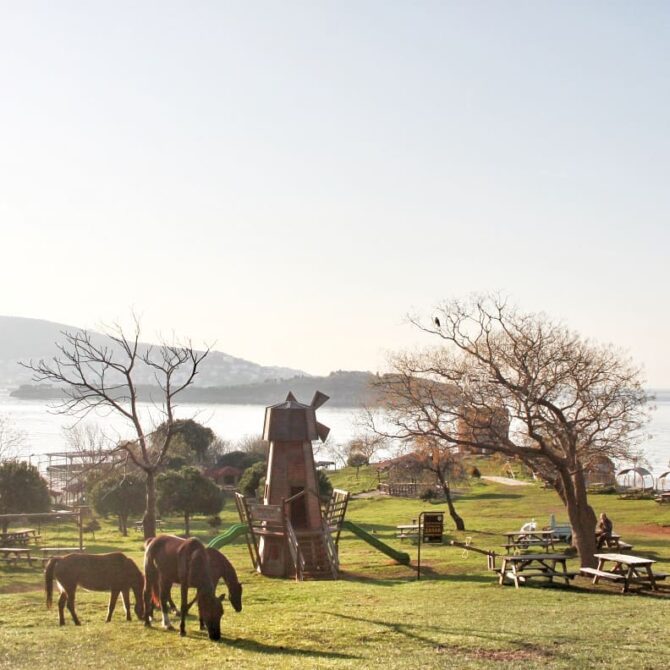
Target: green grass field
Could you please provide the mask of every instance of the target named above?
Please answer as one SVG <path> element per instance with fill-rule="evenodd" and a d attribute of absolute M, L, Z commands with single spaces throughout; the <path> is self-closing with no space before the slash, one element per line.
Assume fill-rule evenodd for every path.
<path fill-rule="evenodd" d="M 46 610 L 40 568 L 0 566 L 0 668 L 47 668 L 142 667 L 200 668 L 228 666 L 236 668 L 518 668 L 666 668 L 670 657 L 670 582 L 658 593 L 620 594 L 618 588 L 577 578 L 571 586 L 500 587 L 482 555 L 447 546 L 425 547 L 421 554 L 426 573 L 418 583 L 413 567 L 400 566 L 345 531 L 340 540 L 341 580 L 296 582 L 262 577 L 253 573 L 246 545 L 241 539 L 224 549 L 245 586 L 243 611 L 237 615 L 226 603 L 222 643 L 213 643 L 199 630 L 195 616 L 189 617 L 187 637 L 155 627 L 147 630 L 139 621 L 126 622 L 120 603 L 110 624 L 105 624 L 107 595 L 78 591 L 77 610 L 84 625 L 59 627 L 57 609 Z M 517 529 L 532 517 L 544 525 L 553 511 L 559 521 L 567 518 L 556 495 L 535 485 L 514 487 L 477 481 L 463 488 L 455 502 L 469 529 L 463 533 L 448 532 L 448 539 L 471 539 L 476 545 L 501 551 L 502 532 Z M 614 520 L 616 532 L 635 546 L 634 553 L 658 559 L 657 571 L 670 572 L 670 507 L 646 500 L 620 500 L 614 495 L 594 495 L 591 499 L 596 512 L 605 511 Z M 395 526 L 417 517 L 420 511 L 443 509 L 443 505 L 400 499 L 365 498 L 351 502 L 347 518 L 416 559 L 416 545 L 395 539 Z M 123 550 L 142 564 L 142 537 L 133 531 L 127 539 L 120 536 L 111 521 L 102 521 L 103 530 L 85 538 L 88 551 Z M 351 469 L 331 476 L 335 485 L 362 490 L 375 478 L 362 470 L 357 480 Z M 47 545 L 75 543 L 74 528 L 41 529 Z M 214 535 L 203 520 L 197 520 L 194 533 L 206 541 Z M 238 520 L 231 501 L 222 514 L 224 527 Z M 178 519 L 170 519 L 166 531 L 182 532 Z"/>

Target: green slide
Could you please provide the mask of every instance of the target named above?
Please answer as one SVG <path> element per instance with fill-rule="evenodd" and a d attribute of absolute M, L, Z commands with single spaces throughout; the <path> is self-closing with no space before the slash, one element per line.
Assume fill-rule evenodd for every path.
<path fill-rule="evenodd" d="M 237 523 L 232 525 L 224 532 L 215 537 L 208 543 L 207 547 L 218 549 L 228 544 L 240 535 L 246 533 L 247 529 L 247 524 Z"/>
<path fill-rule="evenodd" d="M 397 551 L 387 544 L 383 542 L 357 525 L 350 521 L 346 520 L 342 523 L 342 528 L 350 531 L 355 535 L 397 562 L 408 566 L 410 562 L 410 557 L 407 553 Z"/>

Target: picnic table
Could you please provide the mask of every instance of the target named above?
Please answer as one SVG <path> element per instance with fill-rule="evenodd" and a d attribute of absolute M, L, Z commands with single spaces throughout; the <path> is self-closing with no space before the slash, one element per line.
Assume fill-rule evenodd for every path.
<path fill-rule="evenodd" d="M 509 582 L 514 583 L 515 587 L 519 588 L 520 584 L 527 582 L 530 578 L 543 578 L 551 582 L 556 578 L 565 580 L 566 585 L 576 576 L 576 572 L 567 571 L 567 555 L 561 553 L 539 553 L 535 554 L 523 554 L 502 556 L 502 567 L 496 570 L 499 574 L 499 584 L 503 585 Z"/>
<path fill-rule="evenodd" d="M 420 524 L 415 521 L 410 524 L 401 524 L 396 526 L 396 535 L 401 541 L 408 538 L 411 539 L 418 539 L 420 530 Z"/>
<path fill-rule="evenodd" d="M 29 566 L 32 566 L 33 557 L 31 555 L 31 549 L 24 547 L 0 547 L 0 560 L 15 565 L 19 559 L 23 559 L 27 560 Z"/>
<path fill-rule="evenodd" d="M 658 590 L 656 582 L 667 578 L 667 573 L 653 573 L 652 565 L 657 561 L 652 559 L 630 555 L 610 553 L 603 553 L 594 555 L 598 560 L 597 568 L 582 567 L 580 571 L 584 576 L 593 576 L 593 584 L 597 584 L 601 578 L 622 584 L 622 592 L 628 592 L 630 585 L 636 583 L 644 585 L 649 584 L 652 590 Z M 614 563 L 613 567 L 609 570 L 604 569 L 607 563 Z"/>
<path fill-rule="evenodd" d="M 555 540 L 555 536 L 553 530 L 527 530 L 523 531 L 513 531 L 505 533 L 506 541 L 504 545 L 508 553 L 513 552 L 520 552 L 523 550 L 540 547 L 546 551 L 555 550 L 554 544 Z"/>
<path fill-rule="evenodd" d="M 620 535 L 612 533 L 612 534 L 605 536 L 599 541 L 598 548 L 616 549 L 620 551 L 628 551 L 632 549 L 634 545 L 622 541 Z M 598 541 L 597 535 L 596 538 Z"/>
<path fill-rule="evenodd" d="M 39 536 L 34 528 L 19 528 L 0 534 L 0 544 L 7 545 L 26 546 L 33 539 L 36 543 Z"/>
<path fill-rule="evenodd" d="M 138 532 L 142 532 L 143 530 L 143 520 L 139 520 L 134 523 L 135 530 Z M 155 524 L 156 522 L 156 530 L 162 530 L 163 526 L 162 520 L 160 519 L 156 519 Z"/>

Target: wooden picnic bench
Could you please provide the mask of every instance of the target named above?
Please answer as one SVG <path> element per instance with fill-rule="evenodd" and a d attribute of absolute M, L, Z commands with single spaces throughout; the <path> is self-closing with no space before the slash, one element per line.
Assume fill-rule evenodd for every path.
<path fill-rule="evenodd" d="M 0 535 L 0 543 L 4 545 L 19 546 L 25 546 L 29 544 L 31 540 L 37 543 L 37 541 L 40 537 L 35 529 L 29 528 L 20 528 L 18 529 L 10 530 Z"/>
<path fill-rule="evenodd" d="M 0 547 L 0 560 L 11 564 L 16 565 L 19 559 L 24 559 L 28 562 L 28 566 L 32 566 L 33 557 L 31 555 L 31 549 L 24 547 Z"/>
<path fill-rule="evenodd" d="M 420 526 L 417 522 L 409 524 L 403 524 L 396 526 L 396 537 L 401 540 L 408 539 L 418 539 L 420 530 Z"/>
<path fill-rule="evenodd" d="M 499 585 L 512 582 L 517 589 L 522 584 L 533 578 L 543 578 L 552 583 L 555 578 L 564 580 L 567 585 L 579 573 L 566 570 L 568 555 L 557 553 L 539 553 L 535 554 L 508 555 L 502 557 L 502 567 L 496 570 L 499 575 Z"/>
<path fill-rule="evenodd" d="M 598 568 L 582 567 L 579 572 L 584 575 L 593 577 L 593 584 L 597 584 L 600 579 L 605 579 L 623 584 L 622 592 L 628 592 L 631 584 L 649 585 L 653 591 L 658 589 L 656 582 L 663 580 L 669 575 L 665 573 L 654 573 L 652 567 L 656 560 L 623 554 L 614 554 L 604 553 L 594 555 L 598 560 Z M 611 570 L 606 570 L 604 565 L 609 562 L 615 563 Z"/>
<path fill-rule="evenodd" d="M 554 543 L 555 539 L 554 534 L 552 530 L 532 530 L 527 531 L 514 531 L 505 533 L 506 541 L 502 546 L 509 552 L 520 552 L 524 550 L 541 548 L 548 552 L 550 550 L 555 551 Z"/>
<path fill-rule="evenodd" d="M 604 548 L 611 549 L 616 549 L 622 551 L 629 551 L 633 549 L 633 545 L 625 542 L 621 540 L 621 536 L 617 534 L 612 533 L 612 534 L 605 536 L 600 540 L 598 545 L 598 549 Z"/>

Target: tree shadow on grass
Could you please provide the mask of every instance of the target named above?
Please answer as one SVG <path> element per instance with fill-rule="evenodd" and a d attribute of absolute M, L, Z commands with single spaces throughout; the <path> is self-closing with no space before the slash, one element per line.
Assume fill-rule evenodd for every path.
<path fill-rule="evenodd" d="M 238 638 L 230 639 L 222 638 L 221 643 L 225 645 L 246 651 L 270 655 L 276 654 L 298 656 L 296 657 L 330 659 L 338 660 L 345 659 L 360 659 L 360 657 L 355 655 L 342 653 L 290 647 L 282 645 L 270 645 L 251 639 Z"/>
<path fill-rule="evenodd" d="M 423 619 L 415 623 L 405 621 L 401 622 L 376 620 L 367 618 L 361 618 L 350 615 L 336 613 L 330 611 L 321 613 L 325 616 L 331 616 L 363 624 L 374 624 L 413 641 L 436 647 L 445 647 L 450 648 L 448 644 L 439 644 L 426 634 L 430 632 L 443 636 L 466 637 L 472 637 L 500 644 L 512 645 L 518 650 L 537 650 L 541 656 L 561 657 L 554 645 L 569 642 L 575 643 L 577 637 L 558 634 L 554 631 L 544 636 L 552 646 L 552 648 L 540 648 L 514 633 L 505 631 L 499 628 L 492 630 L 478 630 L 465 625 L 461 628 L 455 627 L 449 628 L 429 624 Z M 468 651 L 461 646 L 455 646 L 455 650 Z"/>
<path fill-rule="evenodd" d="M 485 500 L 508 499 L 516 499 L 524 497 L 522 494 L 512 493 L 495 493 L 479 493 L 465 494 L 459 499 L 463 501 L 468 500 Z"/>
<path fill-rule="evenodd" d="M 360 574 L 347 571 L 340 572 L 340 579 L 342 580 L 378 586 L 387 587 L 409 582 L 417 581 L 416 565 L 412 564 L 408 566 L 400 566 L 406 568 L 408 574 L 392 578 L 378 578 L 372 577 L 368 574 Z M 421 570 L 421 580 L 429 581 L 477 582 L 478 583 L 493 583 L 496 577 L 492 572 L 491 575 L 479 575 L 456 573 L 438 573 L 431 567 L 426 565 L 422 565 Z"/>

